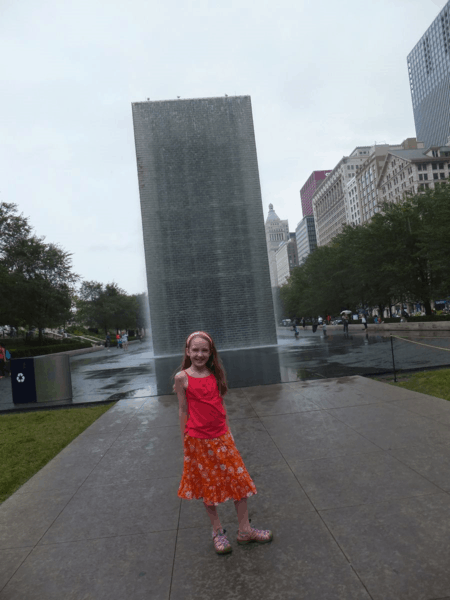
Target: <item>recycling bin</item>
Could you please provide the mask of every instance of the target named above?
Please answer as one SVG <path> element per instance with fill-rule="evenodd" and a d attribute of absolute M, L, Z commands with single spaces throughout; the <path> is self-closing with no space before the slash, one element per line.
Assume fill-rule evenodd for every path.
<path fill-rule="evenodd" d="M 59 355 L 47 355 L 30 358 L 23 358 L 11 359 L 11 373 L 12 395 L 14 404 L 43 403 L 68 401 L 72 401 L 72 390 L 70 364 L 69 355 L 61 354 Z"/>

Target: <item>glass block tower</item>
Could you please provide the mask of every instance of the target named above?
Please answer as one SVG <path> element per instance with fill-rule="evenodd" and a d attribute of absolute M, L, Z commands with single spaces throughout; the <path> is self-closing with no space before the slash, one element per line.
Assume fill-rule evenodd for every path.
<path fill-rule="evenodd" d="M 277 341 L 257 158 L 250 96 L 140 102 L 132 104 L 151 324 L 155 357 L 183 353 L 185 338 L 195 330 L 204 330 L 212 335 L 220 350 L 273 345 Z"/>
<path fill-rule="evenodd" d="M 415 124 L 417 141 L 424 142 L 425 148 L 433 146 L 444 146 L 447 142 L 450 134 L 450 0 L 449 0 L 411 52 L 407 59 Z"/>

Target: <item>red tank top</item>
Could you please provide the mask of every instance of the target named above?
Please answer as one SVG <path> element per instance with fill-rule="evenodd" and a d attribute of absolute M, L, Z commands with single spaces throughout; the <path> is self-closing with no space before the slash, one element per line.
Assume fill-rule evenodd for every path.
<path fill-rule="evenodd" d="M 186 424 L 185 432 L 192 437 L 207 439 L 217 438 L 225 434 L 228 430 L 226 422 L 226 413 L 224 409 L 222 397 L 220 396 L 216 379 L 213 374 L 203 378 L 192 377 L 185 371 L 188 378 L 188 387 L 186 391 L 186 396 L 188 407 L 189 418 Z"/>

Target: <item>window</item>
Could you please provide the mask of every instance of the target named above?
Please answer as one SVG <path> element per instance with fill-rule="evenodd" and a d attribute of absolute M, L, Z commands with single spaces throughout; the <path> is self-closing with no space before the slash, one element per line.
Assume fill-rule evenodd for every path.
<path fill-rule="evenodd" d="M 433 173 L 433 178 L 434 180 L 438 180 L 439 176 L 438 177 L 438 173 Z"/>
<path fill-rule="evenodd" d="M 422 181 L 423 179 L 423 175 L 421 174 L 419 174 L 419 180 Z"/>
<path fill-rule="evenodd" d="M 428 180 L 428 175 L 426 174 L 424 174 L 423 177 L 424 180 Z"/>
<path fill-rule="evenodd" d="M 432 169 L 435 170 L 437 170 L 438 165 L 437 163 L 433 163 L 432 165 Z"/>
<path fill-rule="evenodd" d="M 445 173 L 440 173 L 440 179 L 445 179 Z"/>
<path fill-rule="evenodd" d="M 444 163 L 439 163 L 439 169 L 442 170 L 444 169 Z"/>

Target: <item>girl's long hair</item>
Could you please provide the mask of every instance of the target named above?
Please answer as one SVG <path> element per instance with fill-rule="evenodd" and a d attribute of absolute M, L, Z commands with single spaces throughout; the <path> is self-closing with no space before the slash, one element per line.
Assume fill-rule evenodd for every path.
<path fill-rule="evenodd" d="M 211 340 L 211 343 L 208 338 L 200 332 L 191 339 L 189 346 L 196 337 L 200 337 L 208 342 L 210 346 L 211 353 L 206 365 L 207 367 L 214 375 L 216 379 L 220 396 L 224 396 L 228 392 L 228 387 L 226 379 L 226 374 L 221 360 L 218 354 L 213 338 L 208 334 L 207 334 Z M 173 381 L 177 372 L 184 370 L 190 367 L 192 363 L 190 358 L 187 354 L 187 343 L 189 336 L 186 339 L 184 346 L 184 355 L 180 367 L 176 369 L 172 376 Z"/>

